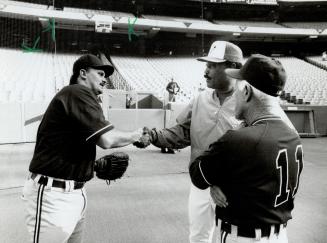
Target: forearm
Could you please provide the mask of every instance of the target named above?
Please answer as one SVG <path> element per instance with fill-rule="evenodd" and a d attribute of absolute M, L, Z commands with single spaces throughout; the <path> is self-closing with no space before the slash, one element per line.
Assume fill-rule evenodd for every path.
<path fill-rule="evenodd" d="M 111 148 L 121 147 L 126 146 L 132 143 L 133 143 L 138 140 L 139 136 L 135 136 L 135 133 L 125 133 L 121 132 L 116 134 L 115 134 L 113 138 L 112 145 L 111 143 Z"/>
<path fill-rule="evenodd" d="M 140 131 L 129 132 L 125 132 L 114 130 L 111 131 L 104 134 L 100 137 L 98 142 L 97 145 L 105 149 L 121 147 L 123 147 L 135 142 L 136 140 L 137 142 L 141 135 Z"/>
<path fill-rule="evenodd" d="M 175 126 L 170 128 L 159 130 L 153 129 L 152 132 L 152 137 L 153 139 L 152 144 L 158 147 L 164 147 L 177 149 L 181 149 L 186 147 L 190 145 L 190 129 L 179 124 Z"/>

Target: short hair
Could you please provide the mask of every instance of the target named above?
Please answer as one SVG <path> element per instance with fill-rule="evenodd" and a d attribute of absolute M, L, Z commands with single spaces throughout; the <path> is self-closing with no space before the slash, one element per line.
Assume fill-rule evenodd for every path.
<path fill-rule="evenodd" d="M 70 85 L 77 84 L 77 80 L 79 76 L 79 73 L 73 73 L 70 78 L 69 86 Z"/>
<path fill-rule="evenodd" d="M 235 64 L 235 67 L 232 68 L 239 69 L 244 65 L 241 63 L 237 62 L 225 61 L 226 65 L 230 67 L 232 67 L 233 64 Z"/>
<path fill-rule="evenodd" d="M 75 74 L 74 72 L 70 78 L 69 86 L 70 85 L 77 84 L 78 82 L 77 83 L 78 79 L 80 70 L 76 71 Z M 90 68 L 86 68 L 87 73 L 88 72 Z"/>
<path fill-rule="evenodd" d="M 240 69 L 243 65 L 242 63 L 236 62 L 226 61 L 222 61 L 224 62 L 209 62 L 216 66 L 220 64 L 224 64 L 228 68 Z M 233 68 L 233 64 L 235 65 Z"/>

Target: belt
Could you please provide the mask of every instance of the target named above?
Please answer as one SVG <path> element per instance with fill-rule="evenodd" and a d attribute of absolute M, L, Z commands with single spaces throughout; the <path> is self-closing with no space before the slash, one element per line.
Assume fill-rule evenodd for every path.
<path fill-rule="evenodd" d="M 283 227 L 285 228 L 287 224 L 286 223 L 282 225 L 278 224 L 272 225 L 263 225 L 259 227 L 255 228 L 247 226 L 237 226 L 237 235 L 243 237 L 251 238 L 255 238 L 256 236 L 255 230 L 258 229 L 262 230 L 261 231 L 261 237 L 266 237 L 270 236 L 272 226 L 274 226 L 274 232 L 272 233 L 278 234 L 280 231 L 281 227 Z M 228 233 L 231 233 L 231 224 L 227 222 L 222 222 L 221 226 L 221 230 Z"/>
<path fill-rule="evenodd" d="M 65 189 L 66 187 L 66 183 L 65 181 L 61 181 L 57 180 L 54 179 L 52 183 L 52 187 L 55 187 Z M 39 180 L 38 179 L 38 183 L 43 185 L 47 185 L 48 181 L 48 177 L 44 176 L 41 176 Z M 74 181 L 74 190 L 83 188 L 85 182 L 78 182 Z M 34 179 L 36 178 L 37 174 L 33 173 L 31 175 L 31 179 L 35 180 Z"/>

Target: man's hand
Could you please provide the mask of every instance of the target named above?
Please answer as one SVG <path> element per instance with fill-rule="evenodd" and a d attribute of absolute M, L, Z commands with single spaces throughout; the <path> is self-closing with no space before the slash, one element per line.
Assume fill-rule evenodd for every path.
<path fill-rule="evenodd" d="M 228 205 L 227 199 L 225 195 L 218 186 L 211 186 L 210 189 L 210 194 L 215 204 L 219 207 L 227 207 Z"/>
<path fill-rule="evenodd" d="M 151 144 L 152 140 L 152 135 L 151 131 L 148 127 L 144 127 L 142 132 L 142 136 L 140 137 L 138 141 L 134 142 L 133 145 L 139 148 L 145 148 Z"/>

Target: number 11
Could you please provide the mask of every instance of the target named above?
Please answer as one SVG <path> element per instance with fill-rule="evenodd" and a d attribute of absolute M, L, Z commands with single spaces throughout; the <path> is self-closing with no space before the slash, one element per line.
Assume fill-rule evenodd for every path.
<path fill-rule="evenodd" d="M 289 174 L 288 169 L 288 162 L 287 149 L 283 149 L 278 152 L 278 154 L 276 160 L 276 168 L 281 171 L 280 172 L 280 185 L 279 194 L 276 196 L 275 201 L 274 207 L 275 207 L 279 206 L 288 201 L 290 190 L 288 187 Z M 303 154 L 302 145 L 298 145 L 296 148 L 295 153 L 295 161 L 297 165 L 297 173 L 294 187 L 293 188 L 292 197 L 294 198 L 298 188 L 299 181 L 300 169 L 303 165 Z"/>

